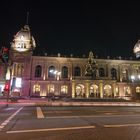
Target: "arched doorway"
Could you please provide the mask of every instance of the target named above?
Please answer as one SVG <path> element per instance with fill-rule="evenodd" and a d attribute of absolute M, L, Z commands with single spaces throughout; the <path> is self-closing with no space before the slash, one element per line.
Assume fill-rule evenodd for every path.
<path fill-rule="evenodd" d="M 105 97 L 109 98 L 113 97 L 112 91 L 112 87 L 109 85 L 105 85 L 104 88 L 104 92 L 103 97 Z"/>
<path fill-rule="evenodd" d="M 93 84 L 90 86 L 90 97 L 95 97 L 95 98 L 99 97 L 99 89 L 97 85 Z"/>
<path fill-rule="evenodd" d="M 84 85 L 83 84 L 80 84 L 76 85 L 76 95 L 74 96 L 79 97 L 85 97 Z"/>

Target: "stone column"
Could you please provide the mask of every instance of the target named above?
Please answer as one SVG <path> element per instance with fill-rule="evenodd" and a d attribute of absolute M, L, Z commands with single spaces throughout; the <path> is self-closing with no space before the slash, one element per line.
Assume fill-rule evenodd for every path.
<path fill-rule="evenodd" d="M 75 81 L 72 81 L 72 98 L 75 98 Z"/>
<path fill-rule="evenodd" d="M 99 84 L 100 97 L 101 98 L 103 98 L 103 82 L 101 80 Z"/>
<path fill-rule="evenodd" d="M 116 94 L 116 82 L 113 82 L 113 90 L 112 90 L 115 98 Z"/>
<path fill-rule="evenodd" d="M 89 81 L 86 81 L 85 85 L 86 91 L 85 89 L 86 93 L 86 98 L 89 98 Z"/>

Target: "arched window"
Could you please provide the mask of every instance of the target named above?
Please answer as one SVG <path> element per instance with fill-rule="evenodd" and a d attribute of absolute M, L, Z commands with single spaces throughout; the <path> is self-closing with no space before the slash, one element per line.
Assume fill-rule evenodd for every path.
<path fill-rule="evenodd" d="M 62 69 L 62 78 L 68 78 L 68 68 L 65 66 L 63 66 Z"/>
<path fill-rule="evenodd" d="M 74 68 L 74 76 L 81 76 L 81 71 L 80 66 L 79 68 L 78 66 Z"/>
<path fill-rule="evenodd" d="M 105 77 L 105 72 L 104 68 L 99 68 L 99 76 L 101 77 Z"/>
<path fill-rule="evenodd" d="M 111 78 L 113 79 L 117 79 L 117 72 L 115 68 L 112 68 L 111 71 Z"/>
<path fill-rule="evenodd" d="M 55 78 L 55 73 L 54 75 L 55 67 L 54 66 L 50 66 L 48 72 L 48 77 L 51 78 Z"/>
<path fill-rule="evenodd" d="M 41 77 L 42 71 L 42 67 L 39 65 L 37 65 L 35 69 L 35 77 Z"/>
<path fill-rule="evenodd" d="M 128 80 L 128 70 L 127 69 L 123 69 L 122 72 L 122 81 L 124 82 Z"/>

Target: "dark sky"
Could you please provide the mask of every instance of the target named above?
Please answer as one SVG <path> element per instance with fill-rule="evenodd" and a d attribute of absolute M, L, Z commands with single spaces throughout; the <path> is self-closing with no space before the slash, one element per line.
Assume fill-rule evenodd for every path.
<path fill-rule="evenodd" d="M 26 15 L 29 10 L 29 25 L 37 44 L 37 49 L 39 53 L 46 52 L 49 54 L 55 54 L 60 53 L 63 55 L 71 54 L 78 55 L 87 54 L 91 50 L 100 57 L 103 57 L 108 55 L 113 57 L 117 56 L 121 56 L 126 57 L 134 56 L 133 52 L 133 48 L 138 39 L 140 39 L 140 7 L 138 3 L 123 1 L 124 2 L 115 1 L 103 3 L 100 1 L 96 2 L 96 1 L 89 2 L 88 0 L 82 1 L 70 1 L 64 0 L 66 1 L 56 0 L 58 1 L 51 0 L 47 0 L 43 2 L 42 0 L 38 1 L 22 1 L 18 0 L 18 1 L 11 0 L 7 1 L 6 0 L 0 4 L 0 46 L 5 46 L 9 47 L 14 35 L 25 25 L 26 21 Z"/>

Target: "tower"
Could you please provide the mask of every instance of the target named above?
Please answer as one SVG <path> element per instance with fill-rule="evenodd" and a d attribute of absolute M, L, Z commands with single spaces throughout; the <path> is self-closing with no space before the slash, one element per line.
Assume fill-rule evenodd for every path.
<path fill-rule="evenodd" d="M 31 73 L 31 66 L 33 51 L 35 49 L 36 45 L 34 38 L 31 34 L 31 32 L 29 27 L 30 26 L 26 24 L 21 30 L 17 32 L 11 44 L 10 53 L 10 58 L 12 63 L 11 74 L 11 92 L 13 93 L 17 92 L 21 97 L 23 92 L 24 94 L 25 92 L 25 88 L 23 87 L 27 85 L 24 84 L 28 84 L 28 83 L 30 79 Z M 28 90 L 28 87 L 27 88 Z"/>

